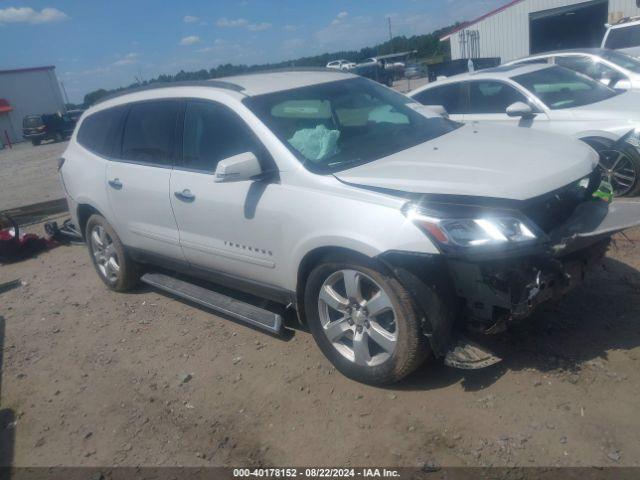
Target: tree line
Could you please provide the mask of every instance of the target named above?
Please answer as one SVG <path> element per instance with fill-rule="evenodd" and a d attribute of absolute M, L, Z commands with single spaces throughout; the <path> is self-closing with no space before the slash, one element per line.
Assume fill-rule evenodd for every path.
<path fill-rule="evenodd" d="M 153 79 L 133 83 L 129 86 L 108 90 L 103 88 L 87 93 L 84 98 L 84 108 L 87 108 L 106 96 L 125 90 L 144 86 L 160 82 L 164 83 L 212 79 L 234 75 L 290 67 L 323 67 L 329 62 L 336 59 L 344 59 L 354 62 L 359 63 L 370 57 L 405 51 L 416 51 L 415 58 L 420 59 L 427 59 L 435 57 L 449 57 L 450 51 L 448 42 L 440 42 L 440 38 L 459 24 L 457 24 L 426 34 L 408 37 L 404 36 L 398 36 L 380 44 L 370 47 L 365 47 L 357 51 L 340 51 L 273 63 L 250 65 L 221 64 L 208 70 L 204 69 L 189 72 L 182 70 L 175 74 L 162 74 Z"/>

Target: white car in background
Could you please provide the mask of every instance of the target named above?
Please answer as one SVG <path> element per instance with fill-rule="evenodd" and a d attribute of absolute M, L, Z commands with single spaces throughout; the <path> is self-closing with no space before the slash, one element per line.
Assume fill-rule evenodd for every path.
<path fill-rule="evenodd" d="M 622 90 L 640 90 L 640 60 L 621 52 L 612 50 L 595 48 L 593 49 L 576 49 L 551 52 L 535 55 L 505 63 L 507 65 L 547 64 L 561 66 L 586 75 L 612 88 Z"/>
<path fill-rule="evenodd" d="M 456 76 L 438 81 L 412 91 L 409 96 L 423 105 L 442 106 L 453 120 L 468 122 L 483 122 L 504 125 L 516 125 L 524 128 L 559 133 L 583 140 L 600 153 L 600 166 L 609 179 L 617 196 L 634 195 L 640 192 L 640 92 L 630 91 L 622 92 L 614 90 L 585 76 L 563 67 L 534 64 L 522 66 L 504 66 Z"/>
<path fill-rule="evenodd" d="M 636 57 L 640 57 L 640 17 L 632 17 L 621 19 L 618 23 L 611 25 L 606 25 L 607 29 L 601 45 L 603 48 L 621 51 L 629 55 Z"/>
<path fill-rule="evenodd" d="M 337 60 L 327 63 L 326 68 L 346 71 L 351 69 L 355 67 L 357 65 L 353 62 L 351 62 L 347 60 L 341 59 L 342 60 Z"/>

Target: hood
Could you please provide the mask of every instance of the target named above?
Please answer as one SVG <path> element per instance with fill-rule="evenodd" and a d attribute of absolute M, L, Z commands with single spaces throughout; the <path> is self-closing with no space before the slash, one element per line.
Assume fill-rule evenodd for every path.
<path fill-rule="evenodd" d="M 574 117 L 580 120 L 595 120 L 614 119 L 631 125 L 629 129 L 634 128 L 633 123 L 640 123 L 640 91 L 629 90 L 606 100 L 588 105 L 572 108 L 571 112 Z"/>
<path fill-rule="evenodd" d="M 598 158 L 594 150 L 577 140 L 562 136 L 515 127 L 468 124 L 448 134 L 376 161 L 336 173 L 337 179 L 352 184 L 414 193 L 462 195 L 524 200 L 544 194 L 567 185 L 587 175 L 595 168 Z"/>

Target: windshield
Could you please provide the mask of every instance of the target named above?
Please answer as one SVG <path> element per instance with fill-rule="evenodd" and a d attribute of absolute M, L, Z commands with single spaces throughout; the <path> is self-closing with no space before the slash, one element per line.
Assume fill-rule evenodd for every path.
<path fill-rule="evenodd" d="M 619 28 L 611 28 L 607 37 L 605 47 L 609 49 L 620 49 L 640 46 L 640 25 L 635 25 Z"/>
<path fill-rule="evenodd" d="M 591 104 L 602 101 L 617 95 L 616 91 L 586 76 L 561 67 L 552 67 L 513 77 L 515 81 L 533 93 L 551 109 L 561 109 L 572 108 Z"/>
<path fill-rule="evenodd" d="M 615 64 L 627 70 L 631 71 L 635 73 L 640 73 L 640 61 L 630 56 L 620 52 L 612 51 L 608 51 L 602 55 L 605 59 L 610 61 Z"/>
<path fill-rule="evenodd" d="M 42 120 L 40 116 L 32 116 L 28 117 L 24 117 L 23 122 L 23 128 L 36 128 L 42 125 Z"/>
<path fill-rule="evenodd" d="M 413 110 L 408 104 L 414 103 L 411 99 L 363 78 L 338 81 L 248 98 L 243 101 L 281 140 L 309 170 L 319 173 L 332 173 L 373 161 L 409 148 L 450 132 L 459 127 L 458 123 L 440 117 L 428 118 Z"/>

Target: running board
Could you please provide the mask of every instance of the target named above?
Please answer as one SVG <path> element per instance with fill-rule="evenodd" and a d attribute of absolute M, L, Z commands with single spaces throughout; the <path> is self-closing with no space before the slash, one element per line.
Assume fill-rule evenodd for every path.
<path fill-rule="evenodd" d="M 170 276 L 158 273 L 148 273 L 142 276 L 141 281 L 149 285 L 184 299 L 191 301 L 214 311 L 274 334 L 280 334 L 282 330 L 282 316 L 277 314 L 208 289 Z"/>
<path fill-rule="evenodd" d="M 460 337 L 447 353 L 444 360 L 445 365 L 454 368 L 468 370 L 473 370 L 485 368 L 499 363 L 502 359 L 498 357 L 485 348 L 474 342 L 464 337 Z"/>

